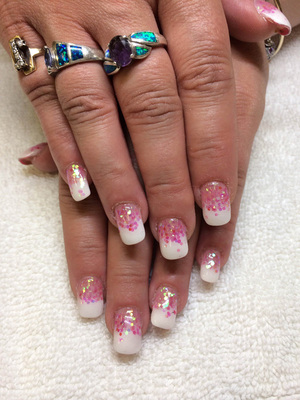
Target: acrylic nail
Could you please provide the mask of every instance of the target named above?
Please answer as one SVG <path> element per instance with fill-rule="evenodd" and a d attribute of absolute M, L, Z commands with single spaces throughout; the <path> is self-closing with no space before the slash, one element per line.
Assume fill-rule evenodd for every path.
<path fill-rule="evenodd" d="M 163 220 L 159 223 L 158 228 L 158 234 L 161 253 L 163 257 L 169 260 L 173 260 L 182 258 L 186 256 L 188 252 L 188 244 L 186 232 L 186 228 L 182 221 L 176 218 L 171 218 Z"/>
<path fill-rule="evenodd" d="M 138 243 L 142 241 L 145 237 L 145 231 L 144 226 L 141 215 L 140 208 L 133 204 L 127 203 L 129 204 L 120 204 L 115 207 L 115 216 L 121 239 L 125 245 L 133 245 Z"/>
<path fill-rule="evenodd" d="M 162 286 L 156 291 L 153 302 L 151 317 L 151 321 L 154 326 L 164 329 L 171 329 L 175 326 L 177 311 L 177 296 L 174 290 L 166 286 Z"/>
<path fill-rule="evenodd" d="M 257 11 L 263 18 L 269 22 L 273 23 L 276 27 L 276 32 L 280 33 L 282 35 L 289 35 L 291 31 L 292 27 L 289 21 L 283 13 L 277 8 L 273 5 L 265 1 L 261 0 L 254 0 L 254 3 Z"/>
<path fill-rule="evenodd" d="M 90 195 L 90 190 L 87 179 L 87 173 L 85 168 L 80 165 L 76 163 L 72 163 L 66 170 L 67 179 L 70 190 L 72 196 L 75 201 L 82 201 Z"/>
<path fill-rule="evenodd" d="M 38 156 L 47 145 L 47 143 L 41 143 L 31 147 L 25 151 L 24 152 L 18 159 L 21 164 L 26 165 L 31 165 L 34 157 Z"/>
<path fill-rule="evenodd" d="M 142 332 L 141 319 L 140 315 L 138 311 L 132 308 L 124 308 L 117 311 L 115 315 L 115 321 L 114 334 L 113 345 L 115 350 L 119 353 L 128 355 L 137 353 L 140 349 L 142 344 Z"/>
<path fill-rule="evenodd" d="M 201 187 L 201 195 L 202 211 L 205 222 L 209 225 L 214 226 L 219 226 L 227 224 L 231 218 L 231 210 L 229 190 L 227 188 L 223 183 L 217 182 L 210 182 Z"/>
<path fill-rule="evenodd" d="M 95 277 L 84 277 L 77 287 L 77 301 L 79 313 L 81 317 L 88 318 L 96 318 L 100 316 L 103 312 L 103 287 L 102 283 L 100 279 Z"/>
<path fill-rule="evenodd" d="M 213 283 L 217 282 L 220 272 L 220 254 L 218 251 L 208 250 L 206 250 L 202 257 L 200 269 L 200 275 L 202 280 L 206 282 Z"/>

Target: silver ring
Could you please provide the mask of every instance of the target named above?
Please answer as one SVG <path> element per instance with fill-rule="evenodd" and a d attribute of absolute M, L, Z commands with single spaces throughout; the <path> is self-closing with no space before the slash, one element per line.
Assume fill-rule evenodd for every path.
<path fill-rule="evenodd" d="M 39 55 L 43 55 L 44 50 L 40 48 L 29 48 L 24 40 L 20 36 L 16 36 L 9 41 L 11 53 L 12 58 L 14 66 L 17 71 L 22 71 L 26 75 L 30 74 L 36 70 L 36 66 L 34 58 Z"/>
<path fill-rule="evenodd" d="M 163 35 L 148 31 L 141 31 L 139 32 L 135 32 L 128 36 L 115 36 L 109 43 L 105 53 L 105 60 L 103 64 L 105 72 L 109 75 L 112 75 L 116 73 L 122 68 L 130 64 L 133 59 L 142 59 L 148 57 L 153 47 L 155 47 L 167 45 L 167 42 Z"/>
<path fill-rule="evenodd" d="M 45 63 L 49 74 L 54 73 L 63 68 L 79 63 L 93 61 L 104 61 L 104 54 L 102 50 L 98 49 L 90 48 L 91 47 L 76 44 L 57 41 L 54 41 L 51 48 L 46 46 L 44 47 L 45 55 Z"/>

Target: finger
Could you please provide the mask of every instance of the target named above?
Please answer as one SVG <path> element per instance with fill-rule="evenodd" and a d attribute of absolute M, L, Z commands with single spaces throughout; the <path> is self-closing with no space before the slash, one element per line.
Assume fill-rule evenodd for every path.
<path fill-rule="evenodd" d="M 231 221 L 227 225 L 213 228 L 204 223 L 201 226 L 201 230 L 196 255 L 196 259 L 201 266 L 200 270 L 202 279 L 208 282 L 216 282 L 219 276 L 220 269 L 226 263 L 230 253 L 241 200 L 244 187 L 251 150 L 253 140 L 263 114 L 265 93 L 267 79 L 267 61 L 264 52 L 264 46 L 262 45 L 241 43 L 234 41 L 233 57 L 237 88 L 237 117 L 239 136 L 239 162 L 238 171 L 239 177 L 237 194 L 232 205 L 232 216 Z M 243 77 L 247 75 L 247 82 Z M 244 54 L 249 55 L 246 58 Z"/>
<path fill-rule="evenodd" d="M 238 0 L 222 0 L 223 5 L 231 35 L 237 39 L 242 41 L 255 42 L 263 40 L 277 33 L 284 35 L 290 34 L 291 30 L 291 25 L 289 21 L 283 13 L 271 4 L 262 0 L 245 0 L 242 2 Z"/>
<path fill-rule="evenodd" d="M 131 162 L 119 119 L 119 114 L 112 87 L 103 70 L 103 66 L 98 63 L 77 64 L 59 71 L 55 79 L 55 86 L 61 107 L 66 117 L 91 177 L 96 187 L 107 216 L 114 225 L 118 225 L 122 239 L 127 244 L 134 244 L 144 239 L 145 234 L 143 223 L 147 218 L 148 212 L 147 204 L 144 192 L 139 182 Z M 54 18 L 51 24 L 39 27 L 48 45 L 58 38 L 63 38 L 65 42 L 71 41 L 79 44 L 97 48 L 97 45 L 83 27 L 78 27 L 75 19 L 63 25 L 58 20 Z M 62 9 L 61 13 L 70 13 L 69 7 Z"/>
<path fill-rule="evenodd" d="M 141 61 L 134 61 L 128 68 L 123 68 L 113 78 L 114 89 L 128 128 L 134 147 L 144 183 L 150 210 L 150 224 L 153 235 L 160 241 L 163 256 L 169 259 L 183 258 L 187 254 L 188 248 L 187 239 L 191 236 L 195 225 L 194 202 L 190 182 L 186 157 L 184 127 L 181 103 L 178 95 L 176 81 L 173 68 L 167 53 L 164 48 L 156 48 L 151 51 L 150 56 Z M 130 15 L 130 22 L 127 17 L 120 19 L 112 15 L 108 24 L 97 27 L 94 34 L 104 48 L 112 37 L 119 34 L 126 34 L 140 30 L 142 26 L 146 26 L 149 31 L 158 32 L 158 28 L 152 11 L 146 1 L 140 0 L 133 3 L 127 2 L 119 6 L 119 11 L 126 15 Z M 172 242 L 172 246 L 166 245 L 164 232 L 176 231 L 178 242 Z"/>
<path fill-rule="evenodd" d="M 96 193 L 94 189 L 91 196 L 83 203 L 77 203 L 73 201 L 67 186 L 64 181 L 60 178 L 60 190 L 59 194 L 64 236 L 65 248 L 68 265 L 70 282 L 72 290 L 77 299 L 78 309 L 80 316 L 87 318 L 94 318 L 100 316 L 103 311 L 103 300 L 106 278 L 106 254 L 107 232 L 107 220 Z"/>
<path fill-rule="evenodd" d="M 169 44 L 169 51 L 176 73 L 180 96 L 182 101 L 184 112 L 188 158 L 195 199 L 198 205 L 202 207 L 205 220 L 210 225 L 224 225 L 230 221 L 230 204 L 235 197 L 237 182 L 236 110 L 235 105 L 235 87 L 228 31 L 222 5 L 219 0 L 213 0 L 208 2 L 204 0 L 192 0 L 187 6 L 185 2 L 174 2 L 167 0 L 159 2 L 159 12 L 163 29 L 167 36 Z"/>
<path fill-rule="evenodd" d="M 200 223 L 199 217 L 198 219 L 195 230 L 189 242 L 189 251 L 188 256 L 180 260 L 169 261 L 163 258 L 160 252 L 157 252 L 153 268 L 149 292 L 149 300 L 152 311 L 151 316 L 151 321 L 154 326 L 164 329 L 172 329 L 175 324 L 177 314 L 183 310 L 187 301 L 191 273 L 194 262 L 195 252 L 198 238 Z"/>
<path fill-rule="evenodd" d="M 41 143 L 31 147 L 25 151 L 23 153 L 18 159 L 21 164 L 26 165 L 33 165 L 38 169 L 43 172 L 53 173 L 58 171 L 57 167 L 54 161 L 50 152 L 49 147 L 47 143 Z"/>
<path fill-rule="evenodd" d="M 148 289 L 149 276 L 152 253 L 152 238 L 149 230 L 144 241 L 134 246 L 125 246 L 121 241 L 116 228 L 111 224 L 109 225 L 108 244 L 107 280 L 107 296 L 106 319 L 107 327 L 113 335 L 114 348 L 118 353 L 125 354 L 132 354 L 136 353 L 140 350 L 142 343 L 142 335 L 146 332 L 149 321 L 149 312 Z"/>

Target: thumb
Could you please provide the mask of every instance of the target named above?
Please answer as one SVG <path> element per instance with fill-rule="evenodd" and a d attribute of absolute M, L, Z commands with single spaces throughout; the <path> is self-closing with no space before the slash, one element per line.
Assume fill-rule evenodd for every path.
<path fill-rule="evenodd" d="M 246 0 L 242 1 L 238 0 L 222 0 L 223 6 L 227 20 L 230 33 L 232 36 L 239 40 L 249 42 L 255 42 L 263 40 L 277 33 L 284 35 L 290 34 L 291 30 L 291 24 L 282 12 L 277 8 L 268 2 L 261 0 Z"/>

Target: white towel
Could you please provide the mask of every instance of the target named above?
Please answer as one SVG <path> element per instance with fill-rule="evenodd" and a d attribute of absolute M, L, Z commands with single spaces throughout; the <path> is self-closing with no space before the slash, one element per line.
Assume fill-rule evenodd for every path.
<path fill-rule="evenodd" d="M 69 287 L 57 197 L 57 177 L 39 173 L 31 167 L 24 167 L 17 162 L 17 157 L 25 149 L 45 139 L 32 107 L 19 87 L 17 76 L 5 51 L 0 49 L 0 119 L 1 154 L 0 161 L 1 181 L 0 262 L 0 399 L 4 400 L 159 399 L 251 400 L 300 399 L 300 208 L 299 204 L 300 168 L 300 30 L 297 29 L 286 42 L 281 52 L 271 63 L 265 115 L 255 140 L 249 171 L 231 256 L 216 285 L 211 287 L 200 281 L 198 268 L 194 268 L 191 281 L 189 301 L 184 311 L 178 316 L 176 328 L 169 334 L 150 328 L 143 340 L 143 347 L 139 355 L 129 359 L 116 355 L 112 350 L 112 341 L 103 317 L 96 321 L 86 322 L 77 316 L 76 305 Z"/>

